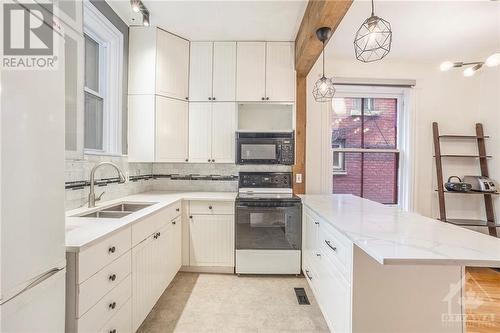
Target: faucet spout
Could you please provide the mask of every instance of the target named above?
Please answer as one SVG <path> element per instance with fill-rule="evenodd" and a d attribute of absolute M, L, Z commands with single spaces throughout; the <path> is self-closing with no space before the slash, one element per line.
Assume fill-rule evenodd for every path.
<path fill-rule="evenodd" d="M 90 174 L 90 190 L 88 198 L 89 198 L 88 203 L 88 207 L 91 208 L 95 207 L 96 198 L 95 195 L 95 173 L 98 168 L 104 165 L 108 165 L 112 167 L 117 171 L 119 178 L 119 183 L 123 183 L 126 181 L 125 177 L 123 173 L 118 167 L 118 166 L 111 162 L 101 162 L 93 167 Z"/>

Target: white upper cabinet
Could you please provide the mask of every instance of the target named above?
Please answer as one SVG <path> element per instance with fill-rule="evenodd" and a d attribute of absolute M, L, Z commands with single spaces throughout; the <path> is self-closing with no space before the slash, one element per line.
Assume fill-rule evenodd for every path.
<path fill-rule="evenodd" d="M 212 97 L 212 87 L 213 43 L 211 42 L 191 42 L 190 61 L 189 97 L 189 101 L 209 101 Z"/>
<path fill-rule="evenodd" d="M 212 145 L 211 149 L 212 153 L 212 162 L 217 163 L 235 163 L 235 132 L 237 127 L 236 110 L 236 103 L 212 103 Z"/>
<path fill-rule="evenodd" d="M 266 51 L 266 42 L 237 42 L 237 101 L 252 101 L 265 100 L 265 73 Z"/>
<path fill-rule="evenodd" d="M 292 102 L 295 98 L 295 80 L 293 42 L 237 42 L 237 101 L 265 101 Z"/>
<path fill-rule="evenodd" d="M 130 27 L 129 34 L 129 94 L 155 94 L 167 97 L 184 100 L 188 99 L 189 63 L 189 41 L 159 29 L 151 27 Z"/>
<path fill-rule="evenodd" d="M 212 98 L 216 101 L 236 101 L 236 42 L 214 42 L 213 49 L 213 91 Z"/>
<path fill-rule="evenodd" d="M 211 162 L 211 141 L 212 131 L 211 127 L 212 103 L 207 102 L 205 103 L 189 103 L 189 162 L 198 163 L 202 163 Z"/>
<path fill-rule="evenodd" d="M 159 29 L 157 35 L 157 60 L 156 83 L 156 93 L 163 96 L 187 100 L 188 96 L 189 57 L 189 41 Z"/>
<path fill-rule="evenodd" d="M 156 129 L 155 162 L 188 162 L 188 157 L 188 102 L 167 98 L 160 96 L 156 96 Z"/>
<path fill-rule="evenodd" d="M 291 42 L 267 42 L 266 63 L 266 100 L 284 102 L 294 101 L 295 97 L 295 82 L 294 59 L 294 44 Z"/>
<path fill-rule="evenodd" d="M 190 63 L 190 80 L 189 85 L 190 101 L 202 102 L 207 101 L 235 101 L 236 73 L 236 42 L 191 42 Z"/>
<path fill-rule="evenodd" d="M 234 163 L 235 159 L 234 154 L 235 147 L 236 115 L 236 104 L 232 102 L 215 103 L 208 102 L 204 103 L 189 103 L 189 162 L 196 163 Z"/>

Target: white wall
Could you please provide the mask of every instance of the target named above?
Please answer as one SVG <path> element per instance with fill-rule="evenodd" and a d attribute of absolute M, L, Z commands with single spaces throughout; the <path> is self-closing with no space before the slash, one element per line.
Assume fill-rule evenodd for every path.
<path fill-rule="evenodd" d="M 392 62 L 383 61 L 370 64 L 359 63 L 352 55 L 352 59 L 336 59 L 326 57 L 327 76 L 354 78 L 375 78 L 412 79 L 417 81 L 413 93 L 414 131 L 414 158 L 413 162 L 414 174 L 413 186 L 414 190 L 414 211 L 430 217 L 437 217 L 438 207 L 437 202 L 435 168 L 433 159 L 432 122 L 437 120 L 443 133 L 461 133 L 474 134 L 474 123 L 482 121 L 486 133 L 492 136 L 488 143 L 487 149 L 489 153 L 497 157 L 489 162 L 491 177 L 500 182 L 500 68 L 487 68 L 471 78 L 464 78 L 460 70 L 445 72 L 438 71 L 439 63 L 427 64 Z M 327 111 L 327 104 L 316 103 L 312 96 L 312 88 L 321 71 L 318 61 L 308 77 L 307 132 L 306 191 L 311 194 L 330 190 L 330 184 L 325 184 L 321 176 L 327 166 L 319 148 L 327 143 L 322 137 L 322 119 Z M 473 200 L 468 196 L 447 200 L 449 216 L 479 218 L 484 210 L 479 200 Z M 477 161 L 451 161 L 446 161 L 445 175 L 478 174 Z M 445 146 L 445 152 L 475 152 L 476 145 L 459 142 L 451 146 Z M 495 199 L 496 213 L 500 213 L 499 199 Z"/>

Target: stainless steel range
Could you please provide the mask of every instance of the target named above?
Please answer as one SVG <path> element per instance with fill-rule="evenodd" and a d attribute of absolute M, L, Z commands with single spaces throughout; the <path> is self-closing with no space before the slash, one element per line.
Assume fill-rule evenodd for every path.
<path fill-rule="evenodd" d="M 301 224 L 302 208 L 301 199 L 292 193 L 292 173 L 270 172 L 239 172 L 239 193 L 236 199 L 236 273 L 241 274 L 300 274 L 301 246 Z"/>

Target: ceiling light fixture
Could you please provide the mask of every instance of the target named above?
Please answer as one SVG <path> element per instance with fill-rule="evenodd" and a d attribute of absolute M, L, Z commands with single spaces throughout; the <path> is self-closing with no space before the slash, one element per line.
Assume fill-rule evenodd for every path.
<path fill-rule="evenodd" d="M 143 25 L 147 27 L 150 25 L 150 16 L 148 11 L 144 11 L 146 12 L 143 12 Z"/>
<path fill-rule="evenodd" d="M 474 75 L 483 65 L 483 63 L 479 63 L 467 68 L 463 71 L 463 75 L 466 77 L 470 77 Z"/>
<path fill-rule="evenodd" d="M 141 9 L 141 1 L 139 0 L 130 0 L 132 10 L 137 13 L 139 13 Z"/>
<path fill-rule="evenodd" d="M 355 55 L 358 60 L 366 63 L 380 60 L 386 56 L 391 50 L 392 36 L 391 26 L 389 22 L 379 17 L 374 14 L 374 4 L 373 0 L 371 2 L 371 16 L 365 20 L 357 32 L 354 41 Z"/>
<path fill-rule="evenodd" d="M 322 27 L 316 30 L 316 35 L 318 39 L 322 42 L 322 77 L 316 81 L 313 90 L 313 96 L 317 102 L 326 102 L 331 101 L 335 93 L 335 90 L 332 78 L 327 78 L 325 75 L 325 51 L 324 53 L 325 42 L 330 38 L 331 34 L 331 28 L 327 27 Z"/>
<path fill-rule="evenodd" d="M 500 65 L 500 53 L 495 53 L 493 54 L 487 58 L 485 62 L 486 66 L 491 67 L 495 67 Z"/>

